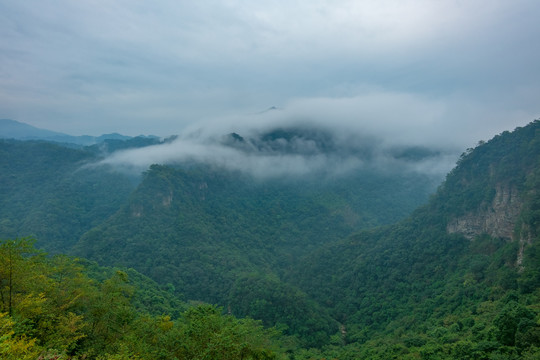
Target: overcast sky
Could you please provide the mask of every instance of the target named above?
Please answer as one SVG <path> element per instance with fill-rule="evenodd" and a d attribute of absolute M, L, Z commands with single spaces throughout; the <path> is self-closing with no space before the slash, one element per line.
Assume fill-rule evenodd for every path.
<path fill-rule="evenodd" d="M 342 127 L 379 132 L 387 136 L 430 139 L 467 146 L 540 117 L 540 0 L 361 0 L 189 1 L 175 0 L 150 1 L 136 0 L 0 0 L 0 117 L 28 123 L 35 126 L 76 135 L 118 132 L 129 135 L 152 134 L 163 136 L 180 133 L 185 129 L 210 124 L 215 127 L 259 121 L 260 112 L 272 106 L 281 109 L 271 120 L 283 123 L 312 120 Z"/>

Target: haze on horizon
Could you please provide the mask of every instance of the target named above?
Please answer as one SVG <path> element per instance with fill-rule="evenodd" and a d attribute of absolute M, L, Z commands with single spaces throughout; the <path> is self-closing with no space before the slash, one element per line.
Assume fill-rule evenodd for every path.
<path fill-rule="evenodd" d="M 490 1 L 367 0 L 363 1 L 226 1 L 180 2 L 169 0 L 155 3 L 120 0 L 112 3 L 104 0 L 50 1 L 0 2 L 0 118 L 9 118 L 39 127 L 76 135 L 118 132 L 129 135 L 150 134 L 165 136 L 173 134 L 257 128 L 275 124 L 312 122 L 352 134 L 374 134 L 391 142 L 466 148 L 503 131 L 524 125 L 540 116 L 539 25 L 540 3 L 534 0 Z M 280 111 L 261 116 L 260 112 L 275 105 Z"/>

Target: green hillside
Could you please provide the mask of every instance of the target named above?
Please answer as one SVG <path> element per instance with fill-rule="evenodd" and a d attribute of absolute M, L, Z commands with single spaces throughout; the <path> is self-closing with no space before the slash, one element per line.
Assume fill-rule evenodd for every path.
<path fill-rule="evenodd" d="M 405 358 L 446 359 L 459 358 L 482 359 L 537 358 L 540 344 L 540 232 L 540 171 L 540 120 L 525 127 L 503 133 L 492 140 L 467 151 L 428 204 L 419 209 L 408 219 L 397 224 L 372 231 L 366 231 L 325 247 L 307 256 L 288 279 L 320 303 L 327 305 L 333 317 L 344 324 L 346 333 L 340 346 L 328 351 L 327 355 L 339 358 Z"/>
<path fill-rule="evenodd" d="M 323 332 L 326 340 L 337 328 L 337 323 L 326 315 L 327 311 L 308 299 L 297 301 L 296 296 L 307 297 L 302 292 L 278 280 L 294 267 L 300 257 L 325 244 L 338 240 L 359 229 L 372 227 L 399 219 L 425 198 L 430 185 L 430 177 L 414 174 L 382 174 L 370 169 L 335 180 L 281 179 L 259 180 L 240 173 L 200 166 L 180 167 L 153 165 L 145 174 L 142 182 L 121 210 L 101 225 L 86 233 L 73 249 L 75 254 L 106 264 L 132 267 L 163 284 L 170 284 L 187 299 L 199 300 L 226 306 L 235 314 L 243 316 L 248 315 L 263 319 L 267 325 L 282 323 L 287 325 L 291 334 L 304 333 L 311 344 L 321 343 L 306 334 Z M 240 280 L 247 277 L 259 287 L 280 287 L 279 301 L 266 298 L 277 296 L 265 290 L 245 294 L 247 285 Z M 300 330 L 298 323 L 309 319 L 319 313 L 314 329 Z M 241 303 L 260 297 L 264 300 L 256 309 Z M 268 275 L 276 279 L 268 282 Z"/>
<path fill-rule="evenodd" d="M 50 229 L 49 244 L 99 263 L 43 255 L 22 240 L 2 242 L 0 253 L 1 332 L 0 351 L 36 356 L 52 349 L 64 359 L 88 358 L 271 359 L 539 359 L 540 348 L 540 120 L 502 134 L 465 152 L 430 199 L 413 211 L 426 195 L 431 179 L 412 173 L 391 173 L 365 169 L 354 176 L 257 180 L 244 174 L 199 164 L 151 165 L 136 188 L 119 194 L 107 212 L 93 219 L 94 205 L 81 212 L 75 207 L 66 207 L 66 215 L 96 221 L 72 229 L 73 236 L 50 241 L 64 224 L 50 218 L 33 229 Z M 77 204 L 77 198 L 105 203 L 112 190 L 63 194 L 57 184 L 73 184 L 73 178 L 65 176 L 97 156 L 93 153 L 33 143 L 5 142 L 3 150 L 13 160 L 4 162 L 2 204 L 15 206 L 2 208 L 2 238 L 15 238 L 8 225 L 25 230 L 23 219 L 44 219 L 32 212 L 44 199 L 61 197 L 68 204 Z M 108 178 L 95 171 L 94 186 L 125 178 L 110 172 Z M 25 161 L 36 166 L 31 169 L 12 161 L 31 153 L 32 145 L 38 149 Z M 69 303 L 65 297 L 81 289 L 87 292 Z M 10 281 L 14 268 L 17 272 L 17 283 Z M 32 175 L 42 173 L 42 183 Z"/>
<path fill-rule="evenodd" d="M 97 156 L 87 150 L 73 149 L 47 142 L 25 142 L 9 140 L 0 140 L 0 225 L 0 238 L 12 238 L 33 235 L 39 239 L 39 246 L 48 250 L 65 252 L 84 233 L 100 223 L 113 214 L 128 197 L 134 186 L 126 176 L 112 171 L 104 167 L 85 168 L 84 165 L 94 162 Z"/>
<path fill-rule="evenodd" d="M 0 358 L 5 360 L 64 359 L 240 359 L 285 359 L 285 351 L 276 329 L 264 329 L 260 323 L 249 319 L 238 319 L 225 314 L 218 307 L 202 304 L 189 307 L 177 300 L 146 277 L 131 270 L 109 269 L 86 263 L 62 255 L 51 257 L 34 248 L 31 239 L 0 241 Z M 177 316 L 167 315 L 166 310 L 172 310 Z"/>

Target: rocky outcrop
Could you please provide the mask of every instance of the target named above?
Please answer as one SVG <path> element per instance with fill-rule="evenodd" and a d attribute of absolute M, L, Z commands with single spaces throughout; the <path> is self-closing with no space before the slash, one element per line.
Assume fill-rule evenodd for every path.
<path fill-rule="evenodd" d="M 452 220 L 447 223 L 447 231 L 450 233 L 460 233 L 470 240 L 481 234 L 488 234 L 494 237 L 505 238 L 509 240 L 513 240 L 514 227 L 520 213 L 523 203 L 516 188 L 509 186 L 499 185 L 496 189 L 496 194 L 491 204 L 485 208 L 474 211 Z"/>

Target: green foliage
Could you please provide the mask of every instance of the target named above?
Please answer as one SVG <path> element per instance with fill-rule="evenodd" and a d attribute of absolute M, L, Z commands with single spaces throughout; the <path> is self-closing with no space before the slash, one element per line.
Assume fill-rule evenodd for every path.
<path fill-rule="evenodd" d="M 536 330 L 536 325 L 533 320 L 535 319 L 535 313 L 529 309 L 515 301 L 511 301 L 507 303 L 494 320 L 494 324 L 497 330 L 497 339 L 502 345 L 511 346 L 515 346 L 517 341 L 526 345 L 528 336 L 526 334 L 530 331 Z M 533 338 L 528 340 L 535 340 Z M 529 334 L 530 337 L 533 334 Z"/>
<path fill-rule="evenodd" d="M 8 360 L 32 360 L 36 358 L 42 350 L 39 346 L 36 345 L 36 340 L 27 338 L 24 334 L 20 335 L 15 335 L 14 327 L 15 323 L 6 313 L 0 313 L 0 358 Z"/>
<path fill-rule="evenodd" d="M 280 325 L 285 326 L 284 333 L 292 336 L 295 335 L 299 337 L 303 346 L 316 347 L 330 342 L 330 335 L 338 332 L 338 323 L 329 316 L 328 311 L 309 298 L 306 294 L 274 277 L 255 274 L 250 274 L 238 278 L 231 290 L 228 300 L 228 309 L 237 316 L 247 316 L 262 320 L 263 324 L 267 326 Z"/>
<path fill-rule="evenodd" d="M 67 148 L 59 145 L 43 142 L 24 142 L 9 140 L 0 140 L 0 225 L 0 238 L 11 238 L 25 236 L 37 236 L 41 247 L 54 252 L 66 252 L 82 234 L 100 223 L 115 212 L 133 189 L 133 185 L 128 178 L 105 167 L 84 167 L 98 160 L 96 156 L 84 150 Z"/>
<path fill-rule="evenodd" d="M 130 267 L 134 269 L 108 268 L 62 256 L 51 258 L 34 249 L 28 240 L 5 241 L 0 247 L 0 329 L 0 351 L 11 349 L 20 355 L 69 358 L 154 359 L 267 359 L 288 357 L 292 359 L 535 359 L 540 355 L 540 121 L 503 134 L 466 152 L 430 201 L 400 222 L 377 228 L 373 226 L 392 223 L 412 207 L 400 191 L 387 192 L 399 182 L 414 182 L 415 176 L 390 179 L 375 173 L 364 174 L 366 179 L 348 179 L 334 186 L 323 179 L 311 182 L 287 179 L 266 182 L 197 165 L 178 167 L 154 165 L 144 175 L 143 181 L 119 210 L 97 216 L 95 224 L 69 228 L 72 244 L 83 231 L 87 231 L 74 250 L 102 264 Z M 496 192 L 504 187 L 512 190 L 520 207 L 512 239 L 496 238 L 483 233 L 471 239 L 448 233 L 447 224 L 456 217 L 490 212 Z M 25 224 L 54 231 L 55 219 L 43 217 L 30 198 L 0 188 L 1 195 L 20 210 L 26 201 L 30 211 Z M 94 156 L 71 151 L 64 170 L 40 169 L 50 180 Z M 0 219 L 2 229 L 21 230 L 23 223 L 3 208 Z M 1 180 L 12 186 L 18 175 L 11 161 L 0 163 L 8 171 Z M 177 299 L 203 300 L 223 306 L 198 305 L 189 307 Z M 80 213 L 75 200 L 66 201 L 70 213 Z M 396 197 L 396 209 L 389 209 L 387 198 Z M 22 180 L 38 188 L 42 185 L 21 175 Z M 39 189 L 50 192 L 54 195 L 54 185 Z M 97 204 L 107 195 L 106 191 L 95 198 Z M 239 319 L 231 315 L 253 317 L 260 320 Z M 43 154 L 65 151 L 52 147 Z M 0 147 L 8 156 L 14 149 Z M 414 151 L 404 157 L 423 156 Z M 90 203 L 88 217 L 96 209 Z M 285 334 L 268 328 L 275 325 Z"/>
<path fill-rule="evenodd" d="M 42 281 L 39 264 L 39 259 L 42 254 L 33 247 L 33 240 L 28 239 L 7 240 L 0 244 L 0 263 L 4 265 L 0 270 L 0 312 L 6 312 L 12 317 L 14 310 L 21 306 L 27 301 L 28 288 L 33 288 Z M 25 268 L 30 264 L 33 271 L 31 272 Z M 31 308 L 23 308 L 27 311 L 31 311 Z"/>
<path fill-rule="evenodd" d="M 537 212 L 539 205 L 539 179 L 537 167 L 540 163 L 539 132 L 540 122 L 536 121 L 525 128 L 518 129 L 513 133 L 505 133 L 465 154 L 429 204 L 415 211 L 409 219 L 388 227 L 361 233 L 323 247 L 304 258 L 301 266 L 287 278 L 320 304 L 330 306 L 332 316 L 342 322 L 346 330 L 343 345 L 331 344 L 321 352 L 320 358 L 358 358 L 493 359 L 497 358 L 516 359 L 537 354 L 540 304 L 539 282 L 540 266 Z M 470 241 L 456 234 L 450 236 L 446 230 L 447 219 L 483 209 L 492 202 L 495 187 L 507 184 L 520 190 L 522 209 L 516 225 L 515 240 L 493 238 L 485 234 Z"/>
<path fill-rule="evenodd" d="M 0 244 L 0 274 L 12 279 L 2 286 L 2 296 L 11 300 L 1 305 L 11 313 L 0 311 L 0 355 L 2 359 L 126 359 L 276 359 L 283 358 L 278 338 L 280 334 L 276 330 L 264 328 L 261 323 L 250 319 L 238 319 L 229 315 L 223 315 L 221 309 L 208 305 L 201 305 L 185 310 L 177 320 L 171 320 L 170 315 L 154 316 L 140 311 L 130 302 L 136 292 L 126 271 L 115 270 L 110 278 L 97 282 L 87 277 L 83 266 L 75 260 L 65 256 L 47 257 L 33 247 L 33 242 L 28 239 L 7 240 Z"/>
<path fill-rule="evenodd" d="M 75 248 L 76 254 L 95 260 L 102 264 L 131 267 L 149 276 L 163 286 L 169 284 L 175 293 L 187 299 L 200 300 L 225 306 L 231 305 L 235 314 L 252 316 L 265 321 L 265 325 L 285 324 L 288 328 L 288 333 L 300 336 L 307 343 L 325 344 L 338 327 L 321 310 L 299 310 L 298 306 L 302 302 L 302 309 L 315 306 L 308 296 L 303 300 L 285 301 L 297 298 L 289 285 L 281 284 L 280 290 L 287 289 L 274 316 L 269 316 L 276 302 L 271 292 L 265 290 L 245 298 L 254 300 L 262 310 L 253 310 L 253 304 L 238 307 L 229 301 L 231 292 L 238 288 L 238 281 L 247 273 L 262 272 L 278 278 L 282 272 L 294 265 L 300 257 L 325 243 L 338 240 L 358 228 L 388 221 L 403 213 L 402 207 L 409 207 L 405 187 L 412 187 L 414 194 L 419 194 L 421 188 L 426 188 L 427 179 L 412 175 L 396 178 L 371 172 L 336 182 L 308 182 L 291 179 L 265 181 L 252 179 L 245 175 L 193 165 L 176 168 L 154 164 L 145 174 L 142 182 L 122 209 L 103 224 L 85 234 Z M 390 213 L 382 211 L 391 196 L 397 207 Z M 322 314 L 309 319 L 307 313 Z M 396 180 L 408 185 L 396 187 Z M 398 205 L 396 198 L 406 203 Z M 413 179 L 421 180 L 414 184 Z"/>

